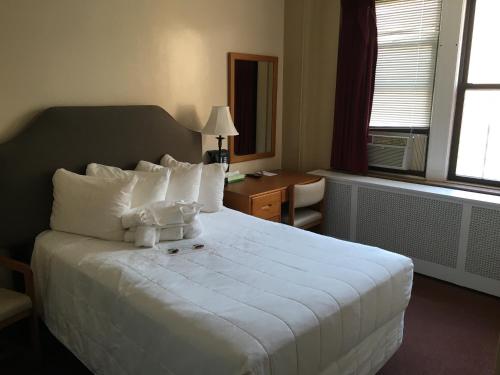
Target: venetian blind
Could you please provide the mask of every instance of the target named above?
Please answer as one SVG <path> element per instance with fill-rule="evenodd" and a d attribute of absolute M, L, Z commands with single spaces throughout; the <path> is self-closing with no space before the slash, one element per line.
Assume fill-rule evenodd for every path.
<path fill-rule="evenodd" d="M 429 127 L 430 123 L 436 59 L 440 27 L 441 5 L 441 0 L 376 0 L 376 9 L 378 36 L 378 54 L 373 105 L 370 126 L 375 127 Z"/>

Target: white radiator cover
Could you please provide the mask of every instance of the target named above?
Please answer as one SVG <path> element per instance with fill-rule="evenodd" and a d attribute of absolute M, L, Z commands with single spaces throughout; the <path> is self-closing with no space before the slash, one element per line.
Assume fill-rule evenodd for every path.
<path fill-rule="evenodd" d="M 416 272 L 434 277 L 500 297 L 500 197 L 449 189 L 367 177 L 355 176 L 324 170 L 318 170 L 311 173 L 326 177 L 325 216 L 323 231 L 327 235 L 347 240 L 376 246 L 411 257 L 414 262 Z"/>

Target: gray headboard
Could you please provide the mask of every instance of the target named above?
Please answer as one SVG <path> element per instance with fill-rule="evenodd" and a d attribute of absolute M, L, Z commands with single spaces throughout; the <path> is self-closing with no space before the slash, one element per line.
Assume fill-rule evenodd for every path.
<path fill-rule="evenodd" d="M 201 135 L 178 124 L 165 110 L 157 106 L 109 106 L 105 107 L 55 107 L 45 110 L 34 118 L 22 132 L 12 139 L 0 145 L 0 248 L 7 248 L 11 253 L 18 252 L 30 255 L 35 235 L 48 228 L 52 202 L 52 176 L 56 169 L 63 168 L 79 173 L 84 173 L 87 163 L 95 162 L 133 170 L 140 159 L 158 163 L 163 154 L 168 153 L 181 161 L 200 162 L 202 158 Z"/>

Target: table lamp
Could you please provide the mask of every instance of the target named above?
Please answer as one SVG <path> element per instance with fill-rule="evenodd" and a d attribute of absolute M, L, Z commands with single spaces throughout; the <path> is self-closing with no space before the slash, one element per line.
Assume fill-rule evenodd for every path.
<path fill-rule="evenodd" d="M 239 134 L 235 127 L 230 114 L 229 107 L 227 106 L 213 106 L 210 115 L 206 124 L 200 133 L 207 135 L 217 135 L 216 139 L 218 140 L 218 161 L 222 164 L 222 141 L 225 136 L 235 136 Z M 229 160 L 228 162 L 228 168 L 229 166 Z"/>

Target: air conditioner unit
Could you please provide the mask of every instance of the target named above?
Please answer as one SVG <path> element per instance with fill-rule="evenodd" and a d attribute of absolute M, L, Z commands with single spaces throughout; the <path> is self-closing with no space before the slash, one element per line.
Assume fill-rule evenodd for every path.
<path fill-rule="evenodd" d="M 407 170 L 410 168 L 412 155 L 413 143 L 413 137 L 409 135 L 407 136 L 378 135 L 370 134 L 371 142 L 368 143 L 368 164 L 369 166 L 403 170 Z"/>

